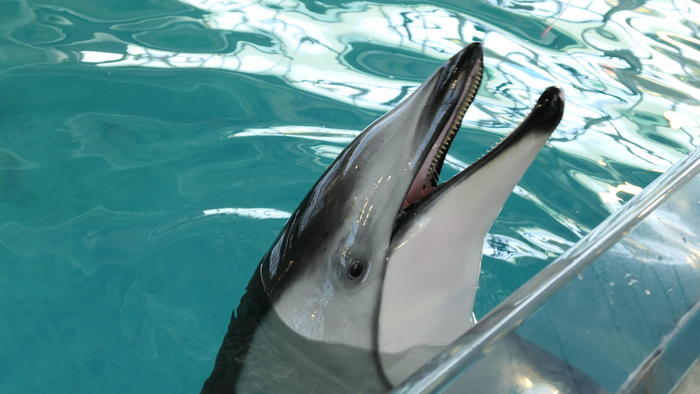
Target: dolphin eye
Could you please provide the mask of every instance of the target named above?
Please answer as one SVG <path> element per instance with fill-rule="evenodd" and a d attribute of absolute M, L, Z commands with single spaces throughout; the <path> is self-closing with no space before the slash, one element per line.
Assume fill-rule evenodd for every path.
<path fill-rule="evenodd" d="M 351 279 L 355 279 L 359 277 L 362 273 L 364 269 L 364 267 L 363 263 L 359 260 L 355 260 L 351 262 L 351 263 L 348 267 L 348 274 Z"/>

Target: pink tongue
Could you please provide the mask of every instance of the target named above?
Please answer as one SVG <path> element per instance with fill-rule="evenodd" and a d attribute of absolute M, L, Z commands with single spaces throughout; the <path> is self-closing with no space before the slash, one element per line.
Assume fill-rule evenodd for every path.
<path fill-rule="evenodd" d="M 418 201 L 433 191 L 435 187 L 432 184 L 428 179 L 428 172 L 434 155 L 430 155 L 421 167 L 409 189 L 405 197 L 405 199 L 402 205 L 402 209 L 403 209 Z"/>

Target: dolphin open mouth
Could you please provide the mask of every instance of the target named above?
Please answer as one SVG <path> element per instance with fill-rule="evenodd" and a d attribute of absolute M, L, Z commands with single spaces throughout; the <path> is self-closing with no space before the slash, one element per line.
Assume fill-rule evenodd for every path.
<path fill-rule="evenodd" d="M 440 86 L 435 93 L 435 107 L 429 110 L 437 115 L 435 129 L 437 136 L 425 155 L 418 171 L 408 190 L 402 205 L 403 209 L 421 200 L 434 191 L 438 184 L 439 176 L 448 150 L 461 124 L 465 114 L 475 97 L 481 82 L 483 71 L 483 51 L 480 43 L 472 43 L 455 56 L 440 70 L 441 74 Z"/>
<path fill-rule="evenodd" d="M 466 169 L 445 182 L 438 184 L 441 170 L 449 148 L 460 127 L 466 111 L 474 100 L 482 79 L 483 69 L 483 51 L 480 43 L 473 43 L 462 50 L 438 71 L 441 78 L 433 99 L 437 103 L 431 108 L 426 108 L 426 112 L 435 117 L 433 124 L 434 143 L 425 149 L 420 167 L 409 187 L 402 204 L 400 216 L 410 207 L 422 202 L 427 197 L 436 195 L 441 190 L 465 178 L 517 142 L 528 133 L 544 132 L 551 133 L 562 118 L 564 98 L 561 90 L 555 87 L 550 87 L 545 90 L 530 114 L 517 128 Z"/>

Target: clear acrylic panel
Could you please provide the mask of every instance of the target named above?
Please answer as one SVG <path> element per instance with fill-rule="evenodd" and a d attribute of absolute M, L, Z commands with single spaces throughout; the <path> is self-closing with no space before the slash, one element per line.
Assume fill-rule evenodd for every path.
<path fill-rule="evenodd" d="M 675 165 L 579 242 L 564 255 L 518 290 L 454 343 L 395 390 L 401 392 L 577 393 L 612 392 L 632 393 L 698 392 L 700 341 L 700 148 Z"/>

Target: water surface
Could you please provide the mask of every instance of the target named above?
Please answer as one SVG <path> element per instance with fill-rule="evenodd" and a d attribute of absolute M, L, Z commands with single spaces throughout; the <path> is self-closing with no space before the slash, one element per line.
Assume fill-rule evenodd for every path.
<path fill-rule="evenodd" d="M 451 149 L 443 176 L 448 177 L 471 163 L 516 126 L 545 87 L 554 84 L 564 88 L 568 104 L 562 124 L 515 191 L 487 238 L 476 313 L 482 316 L 700 142 L 700 4 L 693 0 L 525 1 L 251 1 L 199 0 L 101 1 L 13 0 L 0 3 L 0 310 L 0 392 L 45 393 L 165 393 L 197 391 L 209 373 L 232 311 L 257 263 L 311 185 L 346 144 L 369 123 L 402 100 L 441 63 L 472 40 L 484 42 L 486 69 L 481 89 Z"/>

